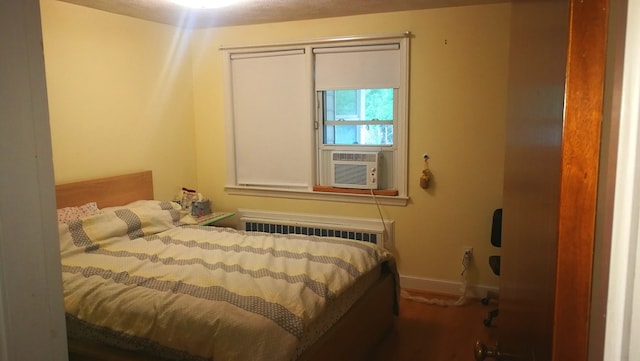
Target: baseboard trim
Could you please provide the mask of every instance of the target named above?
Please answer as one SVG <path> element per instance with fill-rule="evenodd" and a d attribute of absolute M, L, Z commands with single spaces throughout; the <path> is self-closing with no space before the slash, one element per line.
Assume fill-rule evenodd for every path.
<path fill-rule="evenodd" d="M 444 280 L 432 279 L 413 276 L 399 275 L 401 288 L 427 292 L 439 293 L 440 294 L 460 296 L 463 291 L 461 282 L 455 282 Z M 498 287 L 485 285 L 467 285 L 467 297 L 476 298 L 481 298 L 486 297 L 487 293 L 498 294 Z"/>

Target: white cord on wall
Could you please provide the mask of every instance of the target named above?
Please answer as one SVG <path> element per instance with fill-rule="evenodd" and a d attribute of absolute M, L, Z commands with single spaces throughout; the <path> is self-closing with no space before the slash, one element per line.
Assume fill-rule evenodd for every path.
<path fill-rule="evenodd" d="M 375 203 L 377 207 L 378 211 L 383 227 L 384 231 L 385 241 L 389 239 L 390 236 L 386 228 L 386 224 L 383 217 L 380 206 L 377 199 L 373 189 L 370 189 L 371 194 Z"/>
<path fill-rule="evenodd" d="M 462 263 L 463 269 L 461 273 L 462 281 L 461 289 L 462 293 L 460 297 L 456 300 L 451 300 L 432 298 L 427 298 L 419 296 L 414 296 L 405 290 L 401 290 L 401 297 L 412 301 L 435 305 L 442 306 L 461 306 L 466 303 L 467 285 L 467 280 L 466 273 L 470 260 L 470 255 L 467 253 L 465 253 L 462 258 Z"/>
<path fill-rule="evenodd" d="M 431 298 L 427 298 L 419 296 L 414 296 L 405 290 L 403 288 L 400 293 L 401 297 L 412 301 L 441 306 L 461 306 L 466 303 L 467 285 L 467 280 L 466 273 L 470 260 L 470 254 L 464 253 L 462 259 L 462 264 L 463 268 L 461 274 L 462 280 L 461 289 L 462 295 L 456 300 L 450 300 Z M 379 203 L 372 188 L 370 191 L 377 208 L 384 229 L 385 237 L 389 237 Z"/>

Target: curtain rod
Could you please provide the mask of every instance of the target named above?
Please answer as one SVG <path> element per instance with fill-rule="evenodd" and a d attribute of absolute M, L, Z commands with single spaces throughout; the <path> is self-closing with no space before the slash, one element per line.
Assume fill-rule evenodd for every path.
<path fill-rule="evenodd" d="M 325 38 L 302 41 L 296 41 L 275 43 L 247 45 L 240 45 L 220 46 L 218 50 L 237 50 L 253 48 L 263 48 L 287 46 L 308 45 L 327 43 L 373 40 L 395 39 L 400 38 L 407 38 L 412 36 L 411 31 L 404 31 L 406 32 L 391 34 L 369 35 L 353 36 L 337 37 Z"/>

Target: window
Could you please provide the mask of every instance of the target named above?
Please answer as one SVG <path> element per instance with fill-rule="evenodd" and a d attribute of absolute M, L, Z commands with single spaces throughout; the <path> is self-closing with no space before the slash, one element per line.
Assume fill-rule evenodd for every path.
<path fill-rule="evenodd" d="M 340 151 L 379 152 L 381 159 L 378 184 L 380 188 L 397 190 L 399 202 L 388 200 L 389 204 L 404 204 L 406 200 L 407 117 L 408 109 L 408 34 L 394 36 L 323 40 L 302 44 L 223 48 L 227 79 L 228 176 L 227 192 L 234 194 L 254 194 L 318 199 L 335 198 L 358 201 L 362 197 L 314 192 L 314 185 L 326 186 L 331 184 L 331 152 Z"/>
<path fill-rule="evenodd" d="M 310 100 L 302 95 L 308 91 L 310 85 L 304 49 L 291 49 L 284 51 L 253 52 L 248 54 L 236 54 L 231 57 L 232 94 L 233 100 L 232 111 L 233 117 L 235 168 L 235 184 L 243 186 L 282 187 L 305 189 L 311 184 L 308 175 L 313 148 L 308 145 L 314 142 L 310 122 L 304 120 L 309 118 Z"/>
<path fill-rule="evenodd" d="M 380 162 L 377 171 L 377 186 L 382 189 L 397 190 L 401 195 L 403 186 L 406 181 L 405 172 L 402 167 L 406 150 L 406 141 L 403 135 L 406 128 L 406 113 L 402 112 L 406 96 L 406 82 L 403 77 L 403 44 L 399 40 L 348 45 L 314 46 L 316 103 L 319 108 L 317 115 L 321 124 L 317 141 L 318 182 L 319 186 L 330 186 L 337 183 L 332 174 L 331 152 L 338 151 L 361 152 L 380 152 Z"/>
<path fill-rule="evenodd" d="M 394 89 L 365 89 L 343 90 L 330 90 L 321 92 L 323 112 L 323 144 L 342 145 L 371 145 L 376 146 L 393 145 L 394 109 Z"/>

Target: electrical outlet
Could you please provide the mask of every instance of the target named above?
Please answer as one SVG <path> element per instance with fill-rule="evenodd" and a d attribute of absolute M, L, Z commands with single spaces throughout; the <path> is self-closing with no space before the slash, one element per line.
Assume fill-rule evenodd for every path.
<path fill-rule="evenodd" d="M 472 258 L 473 254 L 473 249 L 474 248 L 466 246 L 468 247 L 464 247 L 463 251 L 463 255 L 469 258 Z"/>

